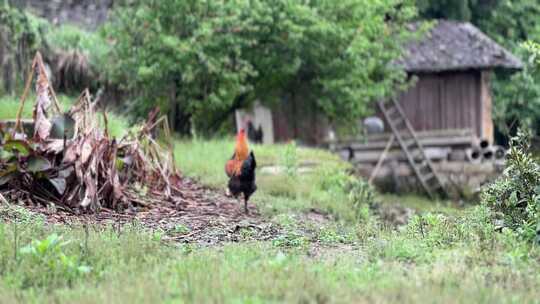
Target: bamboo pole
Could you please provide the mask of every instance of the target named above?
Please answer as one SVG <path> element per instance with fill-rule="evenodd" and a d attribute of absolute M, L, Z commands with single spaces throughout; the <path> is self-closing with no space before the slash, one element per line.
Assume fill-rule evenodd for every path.
<path fill-rule="evenodd" d="M 379 159 L 373 172 L 372 172 L 370 177 L 368 181 L 369 185 L 370 183 L 371 185 L 374 178 L 377 174 L 380 169 L 381 166 L 386 157 L 387 154 L 394 141 L 395 136 L 393 135 L 392 135 L 389 140 L 384 150 Z"/>

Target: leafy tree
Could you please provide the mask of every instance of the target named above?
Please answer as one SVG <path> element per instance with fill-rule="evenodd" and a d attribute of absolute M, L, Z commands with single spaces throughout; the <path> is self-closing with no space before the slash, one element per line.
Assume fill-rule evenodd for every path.
<path fill-rule="evenodd" d="M 466 21 L 470 21 L 472 13 L 471 5 L 476 3 L 476 0 L 441 0 L 437 1 L 427 0 L 418 0 L 417 5 L 420 13 L 422 17 L 432 19 L 446 19 Z"/>
<path fill-rule="evenodd" d="M 135 0 L 120 6 L 113 15 L 112 22 L 106 29 L 107 37 L 115 43 L 108 66 L 109 78 L 133 92 L 139 109 L 145 109 L 157 103 L 168 109 L 176 128 L 186 132 L 192 124 L 201 129 L 215 130 L 234 110 L 258 100 L 268 104 L 287 96 L 301 95 L 310 105 L 333 119 L 342 121 L 351 120 L 366 112 L 368 101 L 392 94 L 396 86 L 404 83 L 404 73 L 388 64 L 400 54 L 400 44 L 411 35 L 402 26 L 415 16 L 416 10 L 411 1 L 391 0 L 344 0 L 339 2 L 328 0 L 236 0 L 232 1 L 214 0 L 188 0 L 184 1 L 166 0 Z"/>
<path fill-rule="evenodd" d="M 536 42 L 530 41 L 528 41 L 523 44 L 523 47 L 533 54 L 535 60 L 534 60 L 536 64 L 540 65 L 540 44 Z"/>
<path fill-rule="evenodd" d="M 477 25 L 492 38 L 504 46 L 514 50 L 519 47 L 522 42 L 529 40 L 538 40 L 540 37 L 540 20 L 537 19 L 540 14 L 540 2 L 536 0 L 522 0 L 518 1 L 498 0 L 492 0 L 485 3 L 480 0 L 478 6 L 473 8 L 473 15 L 472 22 Z"/>
<path fill-rule="evenodd" d="M 523 71 L 511 74 L 505 73 L 498 73 L 493 84 L 493 89 L 495 93 L 495 106 L 493 110 L 493 118 L 500 132 L 508 138 L 517 133 L 518 127 L 537 128 L 540 121 L 540 72 L 538 62 L 538 53 L 532 52 L 523 45 L 518 50 L 521 58 L 525 58 Z"/>

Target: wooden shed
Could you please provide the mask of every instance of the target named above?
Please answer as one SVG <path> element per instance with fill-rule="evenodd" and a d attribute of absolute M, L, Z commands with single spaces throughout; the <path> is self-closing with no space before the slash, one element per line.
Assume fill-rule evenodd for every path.
<path fill-rule="evenodd" d="M 493 69 L 501 68 L 518 70 L 522 68 L 521 61 L 495 42 L 470 23 L 449 21 L 438 21 L 422 40 L 413 42 L 408 45 L 403 58 L 397 62 L 404 67 L 408 74 L 415 82 L 409 89 L 398 96 L 398 100 L 416 131 L 426 131 L 452 129 L 470 129 L 477 137 L 493 141 L 494 128 L 491 114 L 492 108 L 492 101 L 490 83 L 490 75 Z M 416 30 L 417 25 L 412 24 L 410 30 Z"/>

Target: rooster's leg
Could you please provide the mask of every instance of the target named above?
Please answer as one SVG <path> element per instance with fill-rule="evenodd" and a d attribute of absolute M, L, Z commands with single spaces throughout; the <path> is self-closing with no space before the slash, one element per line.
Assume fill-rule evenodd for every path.
<path fill-rule="evenodd" d="M 244 195 L 244 209 L 246 214 L 247 214 L 249 213 L 247 205 L 248 199 L 248 197 Z"/>

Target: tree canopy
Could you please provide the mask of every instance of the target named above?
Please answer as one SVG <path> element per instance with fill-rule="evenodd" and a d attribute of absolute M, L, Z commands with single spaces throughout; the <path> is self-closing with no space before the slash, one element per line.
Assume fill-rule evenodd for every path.
<path fill-rule="evenodd" d="M 347 121 L 366 113 L 369 102 L 392 94 L 405 80 L 404 72 L 389 63 L 400 55 L 401 44 L 412 35 L 403 26 L 415 17 L 416 11 L 413 1 L 389 0 L 345 0 L 341 1 L 321 0 L 306 1 L 302 0 L 189 0 L 185 1 L 163 0 L 136 0 L 120 6 L 106 30 L 107 39 L 114 42 L 108 68 L 110 79 L 130 91 L 137 92 L 136 99 L 140 109 L 144 110 L 157 102 L 168 110 L 178 129 L 186 131 L 189 122 L 201 129 L 214 129 L 237 108 L 248 105 L 256 100 L 269 104 L 291 94 L 301 94 L 309 103 L 332 120 Z"/>

